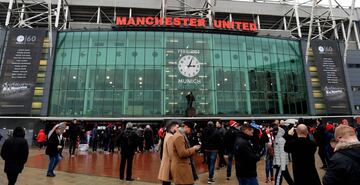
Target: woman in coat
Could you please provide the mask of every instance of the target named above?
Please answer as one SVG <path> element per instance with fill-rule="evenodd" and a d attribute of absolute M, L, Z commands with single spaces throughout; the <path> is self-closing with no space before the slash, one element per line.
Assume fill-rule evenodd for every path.
<path fill-rule="evenodd" d="M 1 152 L 1 157 L 5 160 L 5 164 L 4 171 L 7 175 L 8 181 L 8 185 L 13 185 L 15 184 L 17 180 L 18 174 L 22 172 L 24 165 L 27 161 L 29 150 L 27 141 L 24 139 L 25 135 L 25 131 L 22 127 L 18 127 L 14 129 L 13 136 L 12 138 L 7 139 L 3 145 Z"/>
<path fill-rule="evenodd" d="M 170 185 L 172 179 L 170 173 L 170 168 L 171 162 L 170 158 L 173 154 L 173 139 L 172 139 L 178 127 L 178 123 L 175 121 L 171 121 L 167 124 L 166 129 L 166 134 L 163 143 L 163 150 L 161 163 L 158 176 L 158 179 L 161 180 L 163 185 Z"/>
<path fill-rule="evenodd" d="M 275 185 L 281 185 L 283 176 L 289 185 L 294 185 L 294 183 L 288 171 L 288 170 L 287 166 L 289 161 L 288 158 L 288 153 L 284 152 L 284 148 L 286 141 L 284 138 L 285 132 L 284 128 L 278 127 L 277 133 L 275 137 L 274 148 L 274 167 L 276 170 L 275 181 Z"/>

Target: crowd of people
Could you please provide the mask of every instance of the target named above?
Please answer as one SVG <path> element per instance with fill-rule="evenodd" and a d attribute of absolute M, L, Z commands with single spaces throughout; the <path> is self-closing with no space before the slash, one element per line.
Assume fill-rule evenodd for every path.
<path fill-rule="evenodd" d="M 164 184 L 194 184 L 198 178 L 193 157 L 199 154 L 203 155 L 203 162 L 208 168 L 208 184 L 213 184 L 217 175 L 215 169 L 226 168 L 226 180 L 233 178 L 233 161 L 235 161 L 235 179 L 242 185 L 259 185 L 257 174 L 258 170 L 257 164 L 262 157 L 265 164 L 266 183 L 282 184 L 283 179 L 290 185 L 351 185 L 360 184 L 360 126 L 350 126 L 346 118 L 339 123 L 322 122 L 319 118 L 313 122 L 300 119 L 293 122 L 278 120 L 266 122 L 259 124 L 254 121 L 250 122 L 239 122 L 232 120 L 228 122 L 216 121 L 210 121 L 206 124 L 197 124 L 190 121 L 173 120 L 167 121 L 163 127 L 159 128 L 148 125 L 144 127 L 130 123 L 123 125 L 108 124 L 104 126 L 94 125 L 93 129 L 86 128 L 75 119 L 70 123 L 63 122 L 54 126 L 48 131 L 40 130 L 35 138 L 38 142 L 40 148 L 46 147 L 45 153 L 49 156 L 49 163 L 47 173 L 47 177 L 55 177 L 54 169 L 62 158 L 63 149 L 68 146 L 70 157 L 74 157 L 79 150 L 81 145 L 92 146 L 88 151 L 97 152 L 99 148 L 105 154 L 110 154 L 118 151 L 121 155 L 119 176 L 120 180 L 133 181 L 132 172 L 132 167 L 134 156 L 137 152 L 147 151 L 152 152 L 159 152 L 161 163 L 158 178 Z M 5 161 L 5 172 L 11 185 L 15 184 L 18 174 L 22 172 L 28 156 L 29 150 L 27 142 L 24 138 L 25 132 L 23 128 L 18 127 L 13 131 L 13 136 L 5 141 L 1 151 L 1 156 Z M 321 160 L 322 169 L 326 170 L 325 175 L 321 180 L 315 165 L 316 150 Z M 288 170 L 291 163 L 293 170 Z"/>

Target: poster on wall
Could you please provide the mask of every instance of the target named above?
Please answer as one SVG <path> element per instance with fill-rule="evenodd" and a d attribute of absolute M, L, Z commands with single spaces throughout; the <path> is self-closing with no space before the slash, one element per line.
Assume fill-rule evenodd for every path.
<path fill-rule="evenodd" d="M 311 42 L 311 45 L 315 59 L 315 63 L 317 68 L 320 81 L 320 83 L 324 98 L 327 112 L 329 114 L 350 114 L 349 100 L 347 92 L 345 79 L 343 65 L 343 61 L 340 54 L 340 50 L 337 42 L 328 40 L 315 40 Z"/>
<path fill-rule="evenodd" d="M 0 76 L 0 115 L 30 115 L 31 111 L 32 101 L 37 75 L 43 42 L 46 35 L 46 30 L 26 29 L 16 29 L 8 32 L 8 39 L 2 64 Z"/>

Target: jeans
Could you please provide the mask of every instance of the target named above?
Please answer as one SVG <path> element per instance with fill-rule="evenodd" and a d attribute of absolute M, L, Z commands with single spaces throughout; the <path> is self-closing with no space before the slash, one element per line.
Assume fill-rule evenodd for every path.
<path fill-rule="evenodd" d="M 234 160 L 234 155 L 230 153 L 229 152 L 228 157 L 227 172 L 227 177 L 231 177 L 232 166 L 233 158 Z"/>
<path fill-rule="evenodd" d="M 265 166 L 266 177 L 268 180 L 269 176 L 272 177 L 274 176 L 273 167 L 273 160 L 271 159 L 266 159 L 266 168 Z"/>
<path fill-rule="evenodd" d="M 239 185 L 259 185 L 257 178 L 255 177 L 246 178 L 238 177 Z"/>
<path fill-rule="evenodd" d="M 215 151 L 208 151 L 206 152 L 207 158 L 207 163 L 208 165 L 209 177 L 207 178 L 212 179 L 214 178 L 215 162 L 216 164 L 217 152 Z"/>
<path fill-rule="evenodd" d="M 18 177 L 19 173 L 7 173 L 8 183 L 8 185 L 15 185 L 16 182 Z"/>
<path fill-rule="evenodd" d="M 56 166 L 60 160 L 61 158 L 59 154 L 54 155 L 56 156 L 50 156 L 49 159 L 50 159 L 48 169 L 47 174 L 54 175 L 54 170 Z"/>

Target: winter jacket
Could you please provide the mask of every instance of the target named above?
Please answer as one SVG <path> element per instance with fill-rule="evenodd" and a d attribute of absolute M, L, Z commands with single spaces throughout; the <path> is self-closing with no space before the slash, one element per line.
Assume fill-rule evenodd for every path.
<path fill-rule="evenodd" d="M 301 138 L 293 137 L 289 136 L 285 144 L 285 152 L 291 153 L 292 155 L 293 172 L 294 180 L 295 185 L 321 185 L 320 179 L 317 172 L 315 165 L 315 160 L 316 144 L 308 138 Z"/>
<path fill-rule="evenodd" d="M 253 177 L 257 177 L 257 172 L 256 163 L 260 160 L 260 156 L 255 150 L 250 140 L 250 137 L 243 133 L 240 133 L 240 135 L 236 140 L 234 150 L 236 169 L 236 173 L 237 177 L 248 178 Z"/>
<path fill-rule="evenodd" d="M 225 134 L 224 138 L 224 142 L 225 144 L 226 150 L 229 154 L 233 154 L 234 152 L 234 146 L 236 139 L 240 132 L 239 130 L 234 127 L 230 127 Z"/>
<path fill-rule="evenodd" d="M 59 154 L 61 150 L 59 149 L 58 148 L 59 145 L 61 145 L 61 140 L 59 135 L 55 133 L 52 133 L 50 137 L 48 143 L 45 153 L 51 157 L 53 157 Z"/>
<path fill-rule="evenodd" d="M 40 143 L 47 141 L 46 140 L 46 136 L 43 129 L 41 129 L 38 134 L 37 137 L 37 142 Z"/>
<path fill-rule="evenodd" d="M 323 185 L 356 185 L 360 184 L 360 142 L 354 142 L 356 143 L 338 144 L 336 147 L 335 153 L 331 159 L 329 164 L 325 175 L 323 178 Z"/>
<path fill-rule="evenodd" d="M 214 127 L 209 126 L 204 129 L 203 140 L 203 146 L 206 151 L 215 151 L 219 150 L 221 142 L 221 138 L 219 133 L 215 127 Z"/>
<path fill-rule="evenodd" d="M 279 127 L 278 132 L 275 138 L 274 147 L 274 154 L 275 152 L 274 159 L 274 165 L 280 166 L 282 171 L 285 171 L 286 167 L 288 164 L 288 153 L 284 151 L 284 148 L 286 141 L 283 137 L 285 134 L 285 130 Z"/>
<path fill-rule="evenodd" d="M 6 140 L 2 147 L 1 154 L 1 156 L 5 161 L 4 173 L 21 173 L 24 167 L 24 165 L 27 161 L 29 150 L 27 141 L 22 137 L 13 137 Z"/>

